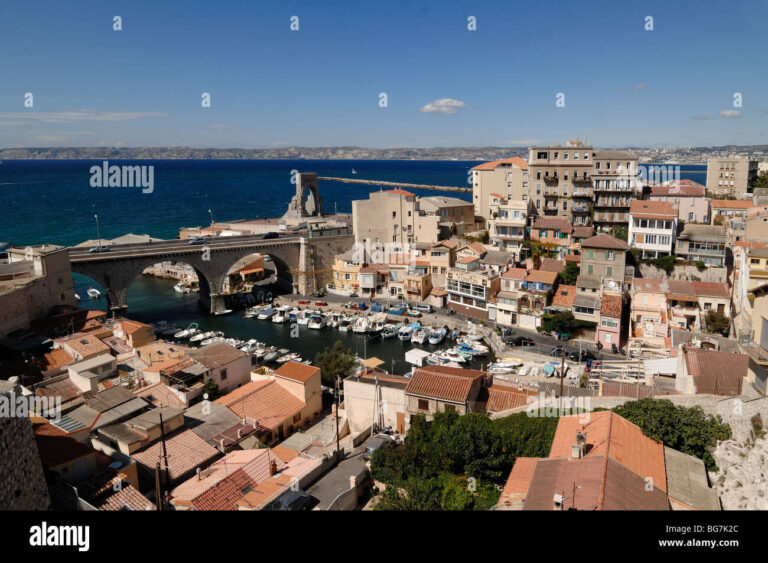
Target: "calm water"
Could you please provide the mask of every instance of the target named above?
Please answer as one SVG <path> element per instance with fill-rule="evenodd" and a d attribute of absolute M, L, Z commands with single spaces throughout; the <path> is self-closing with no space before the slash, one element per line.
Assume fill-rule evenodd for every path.
<path fill-rule="evenodd" d="M 154 193 L 142 194 L 139 188 L 91 188 L 89 168 L 102 161 L 23 161 L 5 160 L 0 166 L 0 240 L 22 246 L 45 243 L 72 245 L 97 237 L 93 213 L 99 214 L 102 238 L 113 238 L 129 232 L 173 239 L 181 226 L 209 225 L 209 208 L 217 221 L 282 215 L 295 189 L 290 180 L 291 170 L 315 172 L 322 176 L 350 177 L 354 167 L 358 178 L 453 186 L 467 186 L 468 170 L 478 162 L 450 161 L 266 161 L 262 160 L 112 161 L 119 165 L 154 165 Z M 300 327 L 300 339 L 291 338 L 289 326 L 242 318 L 236 313 L 227 316 L 209 317 L 198 310 L 196 294 L 182 295 L 175 292 L 171 281 L 138 276 L 128 294 L 129 316 L 145 322 L 163 320 L 184 326 L 194 321 L 207 330 L 222 330 L 227 336 L 246 340 L 254 338 L 299 352 L 307 359 L 314 359 L 316 354 L 339 338 L 359 356 L 378 356 L 398 373 L 406 372 L 404 353 L 412 346 L 395 339 L 369 343 L 364 350 L 365 337 L 328 328 L 318 331 Z M 319 185 L 325 212 L 351 213 L 351 200 L 365 198 L 376 186 L 323 182 Z M 75 274 L 76 292 L 83 298 L 82 307 L 106 310 L 105 299 L 87 299 L 87 288 L 99 286 L 87 278 Z M 681 177 L 705 183 L 706 167 L 681 166 Z M 417 195 L 435 195 L 440 192 L 416 190 Z M 454 197 L 470 200 L 470 194 L 449 194 Z"/>

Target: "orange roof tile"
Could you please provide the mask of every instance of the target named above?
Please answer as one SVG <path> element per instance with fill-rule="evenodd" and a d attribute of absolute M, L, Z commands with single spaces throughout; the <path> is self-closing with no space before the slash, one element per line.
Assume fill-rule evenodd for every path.
<path fill-rule="evenodd" d="M 321 369 L 318 367 L 292 361 L 291 361 L 284 364 L 274 371 L 274 375 L 302 383 L 305 383 L 311 379 L 315 375 L 320 373 Z"/>
<path fill-rule="evenodd" d="M 560 284 L 552 299 L 552 305 L 560 307 L 568 308 L 572 307 L 578 292 L 577 286 L 571 285 L 566 285 Z"/>
<path fill-rule="evenodd" d="M 443 366 L 430 366 L 423 368 L 416 369 L 405 390 L 406 394 L 456 403 L 464 403 L 469 399 L 469 395 L 475 380 L 485 375 L 483 371 L 454 368 Z"/>
<path fill-rule="evenodd" d="M 512 470 L 509 475 L 504 488 L 499 498 L 498 505 L 505 508 L 513 508 L 521 506 L 526 496 L 535 470 L 538 462 L 542 458 L 520 457 L 515 460 Z"/>
<path fill-rule="evenodd" d="M 711 204 L 712 208 L 717 209 L 740 209 L 745 210 L 751 208 L 755 204 L 750 200 L 711 200 Z"/>
<path fill-rule="evenodd" d="M 307 406 L 305 402 L 301 400 L 274 381 L 253 381 L 218 399 L 215 402 L 226 406 L 240 417 L 245 417 L 247 421 L 255 421 L 262 431 L 270 431 L 294 416 Z"/>
<path fill-rule="evenodd" d="M 614 317 L 621 317 L 623 302 L 621 296 L 604 294 L 601 301 L 601 315 L 604 315 Z"/>
<path fill-rule="evenodd" d="M 496 167 L 506 165 L 514 165 L 524 170 L 528 170 L 528 163 L 523 159 L 519 157 L 511 157 L 509 158 L 486 162 L 471 168 L 474 170 L 494 170 Z"/>

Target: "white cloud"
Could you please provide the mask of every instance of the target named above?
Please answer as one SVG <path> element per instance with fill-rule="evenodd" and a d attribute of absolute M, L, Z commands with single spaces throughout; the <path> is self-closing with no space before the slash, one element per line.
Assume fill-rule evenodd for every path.
<path fill-rule="evenodd" d="M 727 118 L 740 118 L 742 117 L 742 113 L 740 111 L 734 110 L 724 110 L 719 112 L 722 117 Z"/>
<path fill-rule="evenodd" d="M 418 111 L 426 113 L 442 113 L 453 114 L 457 113 L 458 108 L 462 108 L 467 106 L 466 102 L 449 98 L 443 98 L 441 99 L 437 99 L 424 106 Z"/>
<path fill-rule="evenodd" d="M 10 122 L 4 120 L 16 120 L 21 119 L 35 122 L 46 123 L 71 123 L 87 121 L 104 122 L 113 122 L 134 120 L 151 117 L 167 117 L 167 113 L 151 112 L 103 112 L 91 110 L 72 110 L 74 111 L 51 112 L 34 112 L 0 113 L 0 119 L 5 126 Z"/>

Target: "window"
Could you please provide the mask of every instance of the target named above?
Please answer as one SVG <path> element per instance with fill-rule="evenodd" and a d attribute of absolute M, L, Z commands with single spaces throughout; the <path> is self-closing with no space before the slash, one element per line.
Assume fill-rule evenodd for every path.
<path fill-rule="evenodd" d="M 691 211 L 688 215 L 688 220 L 690 221 L 694 221 L 695 217 L 695 214 L 692 212 Z"/>
<path fill-rule="evenodd" d="M 593 259 L 594 257 L 594 251 L 593 249 L 589 249 L 588 254 L 588 258 Z"/>
<path fill-rule="evenodd" d="M 295 415 L 294 414 L 293 421 L 295 423 L 301 420 L 301 414 L 299 413 Z"/>
<path fill-rule="evenodd" d="M 423 411 L 428 411 L 429 409 L 429 404 L 428 400 L 424 399 L 418 399 L 418 410 Z"/>
<path fill-rule="evenodd" d="M 613 251 L 606 251 L 606 260 L 608 260 L 613 261 L 615 258 L 615 252 Z"/>
<path fill-rule="evenodd" d="M 606 269 L 606 276 L 612 276 L 612 266 L 607 266 Z"/>
<path fill-rule="evenodd" d="M 227 379 L 227 369 L 225 368 L 223 369 L 222 369 L 220 373 L 222 381 Z"/>
<path fill-rule="evenodd" d="M 455 412 L 456 409 L 454 405 L 444 405 L 444 411 L 447 412 Z"/>
<path fill-rule="evenodd" d="M 589 264 L 588 266 L 587 273 L 591 275 L 592 273 L 593 275 L 593 265 Z"/>

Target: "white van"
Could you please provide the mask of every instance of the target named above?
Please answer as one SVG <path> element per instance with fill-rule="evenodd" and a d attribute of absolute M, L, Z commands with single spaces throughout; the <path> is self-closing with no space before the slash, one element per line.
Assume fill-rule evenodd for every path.
<path fill-rule="evenodd" d="M 431 305 L 427 304 L 419 304 L 414 307 L 417 311 L 424 313 L 432 313 L 433 309 Z"/>

